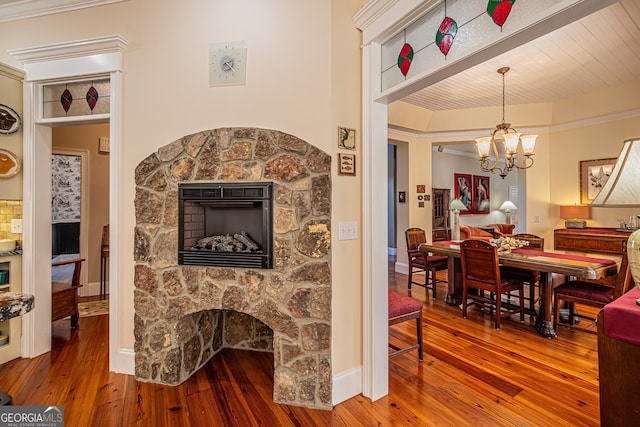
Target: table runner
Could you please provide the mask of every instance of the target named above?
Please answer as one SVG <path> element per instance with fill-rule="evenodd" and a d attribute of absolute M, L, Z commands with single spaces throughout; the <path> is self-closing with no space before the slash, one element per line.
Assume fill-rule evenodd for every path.
<path fill-rule="evenodd" d="M 590 262 L 597 262 L 604 265 L 613 265 L 617 263 L 611 259 L 590 257 L 578 255 L 565 254 L 557 253 L 553 253 L 536 250 L 524 249 L 516 249 L 511 252 L 526 254 L 530 255 L 543 256 L 555 258 L 559 258 L 577 261 Z"/>
<path fill-rule="evenodd" d="M 640 289 L 634 288 L 616 300 L 604 307 L 604 331 L 607 336 L 636 345 L 640 345 L 640 307 L 636 304 L 635 300 L 640 297 Z"/>
<path fill-rule="evenodd" d="M 514 249 L 511 253 L 516 253 L 528 255 L 543 256 L 548 257 L 565 259 L 577 261 L 588 262 L 595 262 L 599 263 L 603 265 L 613 265 L 617 263 L 610 259 L 604 258 L 588 257 L 586 256 L 547 252 L 538 250 L 526 249 Z M 436 244 L 449 245 L 459 245 L 461 241 L 454 241 L 440 241 Z"/>

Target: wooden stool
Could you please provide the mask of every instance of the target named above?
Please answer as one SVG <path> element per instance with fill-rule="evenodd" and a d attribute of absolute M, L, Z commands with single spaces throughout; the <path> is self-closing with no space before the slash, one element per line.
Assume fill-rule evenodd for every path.
<path fill-rule="evenodd" d="M 400 348 L 389 343 L 389 347 L 396 351 L 389 353 L 389 356 L 397 355 L 411 350 L 418 349 L 418 357 L 419 361 L 423 361 L 422 328 L 422 310 L 423 306 L 421 302 L 409 297 L 393 291 L 388 291 L 388 308 L 389 326 L 416 318 L 417 336 L 417 343 L 404 348 Z"/>
<path fill-rule="evenodd" d="M 109 223 L 108 225 L 103 226 L 103 230 L 101 242 L 101 247 L 100 251 L 101 255 L 100 274 L 100 297 L 101 301 L 106 296 L 107 292 L 107 274 L 108 270 L 109 250 Z"/>

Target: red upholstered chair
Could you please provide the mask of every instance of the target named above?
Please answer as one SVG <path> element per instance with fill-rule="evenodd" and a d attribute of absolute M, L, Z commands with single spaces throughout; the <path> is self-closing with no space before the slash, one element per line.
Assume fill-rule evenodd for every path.
<path fill-rule="evenodd" d="M 388 306 L 389 326 L 416 318 L 416 327 L 417 343 L 410 346 L 402 348 L 389 343 L 389 347 L 395 351 L 390 352 L 388 356 L 393 356 L 416 349 L 418 349 L 418 357 L 419 361 L 423 361 L 422 316 L 422 310 L 423 306 L 421 302 L 417 300 L 394 291 L 388 290 Z"/>
<path fill-rule="evenodd" d="M 555 330 L 559 324 L 561 325 L 595 334 L 597 330 L 588 329 L 595 325 L 596 319 L 581 314 L 580 317 L 591 321 L 590 324 L 584 327 L 579 327 L 575 325 L 575 303 L 601 308 L 618 298 L 625 293 L 631 288 L 633 281 L 631 277 L 627 256 L 625 252 L 622 260 L 620 269 L 616 275 L 606 278 L 598 280 L 573 280 L 562 284 L 554 288 L 554 307 L 553 317 Z M 560 323 L 559 318 L 560 304 L 563 301 L 568 303 L 569 315 L 568 323 Z"/>
<path fill-rule="evenodd" d="M 462 314 L 465 319 L 467 314 L 468 299 L 472 299 L 474 303 L 480 303 L 484 306 L 488 305 L 495 309 L 495 329 L 500 329 L 500 318 L 519 312 L 521 322 L 524 322 L 524 278 L 520 275 L 501 271 L 498 262 L 498 248 L 483 240 L 471 239 L 460 242 L 463 285 L 462 306 Z M 502 305 L 502 295 L 515 290 L 519 291 L 519 310 L 513 310 Z M 469 293 L 469 289 L 479 290 L 478 294 Z M 490 297 L 485 297 L 484 290 L 490 292 Z"/>
<path fill-rule="evenodd" d="M 410 228 L 405 231 L 409 266 L 408 289 L 414 284 L 427 288 L 431 288 L 433 299 L 436 299 L 436 283 L 445 281 L 436 279 L 436 272 L 442 270 L 448 269 L 448 257 L 437 255 L 426 255 L 418 249 L 421 243 L 426 243 L 426 234 L 424 230 L 419 228 Z M 415 281 L 413 275 L 420 272 L 425 272 L 425 283 Z"/>

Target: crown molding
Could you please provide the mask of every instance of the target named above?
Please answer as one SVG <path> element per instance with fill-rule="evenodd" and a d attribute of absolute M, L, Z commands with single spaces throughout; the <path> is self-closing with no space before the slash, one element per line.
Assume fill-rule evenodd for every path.
<path fill-rule="evenodd" d="M 23 0 L 8 3 L 0 6 L 0 22 L 6 22 L 37 17 L 52 14 L 114 3 L 127 0 Z"/>
<path fill-rule="evenodd" d="M 530 133 L 541 134 L 564 131 L 633 118 L 640 117 L 640 109 L 633 109 L 631 110 L 609 114 L 547 126 L 529 127 L 517 127 L 523 133 Z M 441 131 L 433 132 L 416 130 L 390 125 L 388 127 L 388 135 L 391 137 L 402 137 L 412 139 L 438 141 L 448 140 L 469 141 L 474 141 L 482 132 L 486 133 L 488 128 L 484 129 Z"/>
<path fill-rule="evenodd" d="M 10 66 L 9 65 L 0 63 L 0 76 L 2 76 L 10 78 L 21 81 L 24 77 L 24 71 L 18 69 Z"/>
<path fill-rule="evenodd" d="M 15 49 L 9 50 L 9 53 L 15 57 L 24 64 L 37 62 L 50 61 L 93 55 L 113 53 L 122 51 L 127 46 L 127 41 L 122 37 L 118 35 L 107 36 L 62 43 Z"/>

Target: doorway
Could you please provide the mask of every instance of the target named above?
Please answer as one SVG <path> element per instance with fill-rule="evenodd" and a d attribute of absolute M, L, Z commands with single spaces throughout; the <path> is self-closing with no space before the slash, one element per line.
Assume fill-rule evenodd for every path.
<path fill-rule="evenodd" d="M 111 256 L 109 266 L 110 287 L 109 322 L 109 370 L 133 375 L 135 363 L 133 351 L 121 348 L 120 314 L 118 285 L 120 265 L 118 254 L 120 231 L 118 217 L 120 210 L 120 140 L 122 132 L 122 53 L 128 41 L 116 35 L 92 39 L 13 50 L 9 52 L 20 61 L 28 64 L 23 85 L 24 101 L 23 112 L 24 170 L 23 185 L 24 211 L 23 292 L 32 293 L 38 302 L 29 316 L 25 316 L 23 327 L 23 339 L 21 353 L 24 357 L 33 357 L 51 351 L 51 269 L 50 265 L 51 253 L 51 173 L 52 134 L 55 127 L 83 124 L 109 123 L 110 146 L 109 175 L 109 212 Z M 83 76 L 108 76 L 110 84 L 109 94 L 110 104 L 109 112 L 80 118 L 43 119 L 42 114 L 43 85 L 52 81 L 69 81 Z"/>
<path fill-rule="evenodd" d="M 82 202 L 80 216 L 76 215 L 77 219 L 69 218 L 70 213 L 64 212 L 59 213 L 57 219 L 53 216 L 56 210 L 54 205 L 52 216 L 53 227 L 63 227 L 78 220 L 80 243 L 78 254 L 86 261 L 82 264 L 80 296 L 86 297 L 100 294 L 100 250 L 103 227 L 109 223 L 109 198 L 101 195 L 109 195 L 109 167 L 110 155 L 108 151 L 100 149 L 98 141 L 109 137 L 109 123 L 57 127 L 52 130 L 52 151 L 54 156 L 58 154 L 71 157 L 69 159 L 79 156 L 82 162 L 82 188 L 76 190 L 76 198 L 78 192 Z M 56 200 L 56 189 L 64 191 L 69 187 L 74 185 L 78 178 L 64 176 L 61 183 L 52 183 L 52 199 Z M 52 175 L 57 173 L 56 168 L 67 168 L 67 162 L 62 162 L 60 166 L 52 165 Z M 59 253 L 68 253 L 72 250 L 61 248 L 57 253 L 55 249 L 51 255 L 55 256 Z M 66 210 L 70 202 L 63 199 L 61 209 Z M 56 236 L 52 235 L 53 241 L 56 242 Z M 62 236 L 58 236 L 58 241 L 62 241 Z M 66 174 L 75 172 L 62 172 Z"/>

